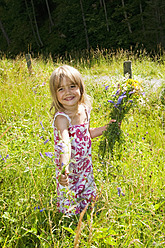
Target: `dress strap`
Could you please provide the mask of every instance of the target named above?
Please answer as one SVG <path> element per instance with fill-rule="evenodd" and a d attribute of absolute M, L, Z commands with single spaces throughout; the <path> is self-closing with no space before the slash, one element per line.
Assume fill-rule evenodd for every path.
<path fill-rule="evenodd" d="M 57 116 L 60 115 L 64 116 L 68 119 L 69 123 L 69 127 L 71 124 L 71 120 L 69 116 L 63 112 L 57 112 L 54 117 L 53 126 L 54 128 L 54 123 Z"/>
<path fill-rule="evenodd" d="M 87 118 L 88 123 L 90 119 L 90 112 L 91 112 L 89 108 L 85 105 L 84 106 Z"/>

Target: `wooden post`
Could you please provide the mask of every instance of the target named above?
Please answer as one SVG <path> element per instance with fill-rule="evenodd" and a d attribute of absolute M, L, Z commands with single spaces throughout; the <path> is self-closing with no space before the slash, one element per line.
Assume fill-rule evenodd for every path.
<path fill-rule="evenodd" d="M 131 61 L 124 61 L 124 65 L 123 63 L 124 69 L 124 76 L 126 76 L 126 74 L 129 74 L 129 78 L 132 78 L 132 74 Z"/>
<path fill-rule="evenodd" d="M 30 74 L 31 74 L 32 70 L 32 66 L 31 55 L 30 54 L 26 54 L 25 56 L 27 64 L 28 69 Z"/>

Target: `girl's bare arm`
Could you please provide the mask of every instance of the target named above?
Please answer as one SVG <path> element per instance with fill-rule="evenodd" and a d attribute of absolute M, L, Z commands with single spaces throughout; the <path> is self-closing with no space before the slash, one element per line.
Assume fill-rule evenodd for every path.
<path fill-rule="evenodd" d="M 59 183 L 64 186 L 67 186 L 68 184 L 69 183 L 67 174 L 69 173 L 68 169 L 69 163 L 71 156 L 71 145 L 68 130 L 68 121 L 66 117 L 61 115 L 60 115 L 56 117 L 55 124 L 56 127 L 59 132 L 60 136 L 60 143 L 61 141 L 63 145 L 62 148 L 63 152 L 60 155 L 60 160 L 61 170 L 63 166 L 66 166 L 65 173 L 65 175 L 60 174 L 60 179 Z"/>
<path fill-rule="evenodd" d="M 102 135 L 104 131 L 106 131 L 108 125 L 106 125 L 101 127 L 95 128 L 90 128 L 89 131 L 92 139 L 93 138 L 94 138 Z M 112 122 L 116 122 L 117 121 L 112 119 L 109 123 L 110 125 Z"/>

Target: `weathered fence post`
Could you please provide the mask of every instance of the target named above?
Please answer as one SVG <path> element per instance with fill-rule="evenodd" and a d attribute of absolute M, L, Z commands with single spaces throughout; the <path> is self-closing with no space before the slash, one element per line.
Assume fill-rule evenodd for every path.
<path fill-rule="evenodd" d="M 31 55 L 30 54 L 26 54 L 25 56 L 27 64 L 28 69 L 30 74 L 32 73 L 32 66 Z"/>
<path fill-rule="evenodd" d="M 124 65 L 123 63 L 124 69 L 124 76 L 126 76 L 126 74 L 129 74 L 129 78 L 132 78 L 132 70 L 131 61 L 124 61 Z"/>

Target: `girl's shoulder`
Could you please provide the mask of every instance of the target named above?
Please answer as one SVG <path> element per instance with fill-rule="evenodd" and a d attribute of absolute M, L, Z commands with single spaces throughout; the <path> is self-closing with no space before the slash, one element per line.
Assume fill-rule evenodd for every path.
<path fill-rule="evenodd" d="M 65 121 L 67 118 L 67 120 L 69 123 L 70 126 L 71 124 L 71 120 L 69 116 L 63 112 L 57 112 L 54 117 L 53 126 L 54 127 L 55 127 L 55 123 L 56 121 L 61 122 Z"/>

